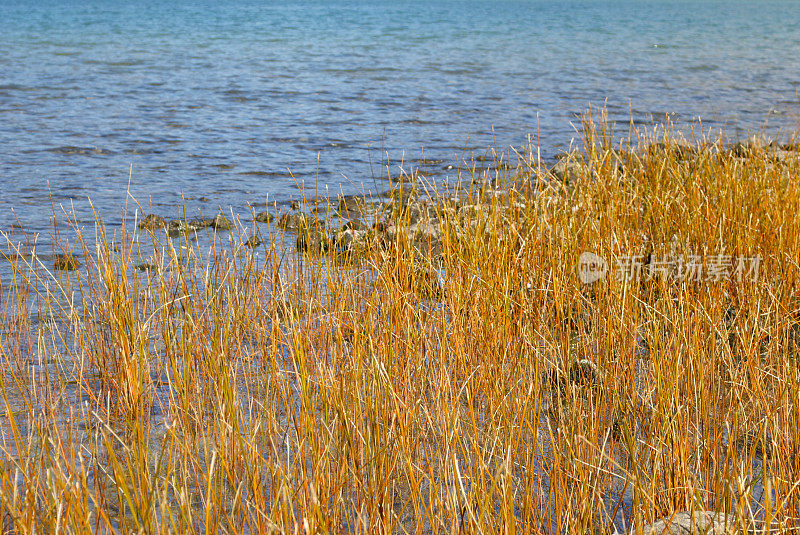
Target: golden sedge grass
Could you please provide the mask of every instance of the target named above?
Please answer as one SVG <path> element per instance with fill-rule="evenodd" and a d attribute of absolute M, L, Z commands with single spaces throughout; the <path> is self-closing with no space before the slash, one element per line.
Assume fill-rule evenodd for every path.
<path fill-rule="evenodd" d="M 8 249 L 14 276 L 2 285 L 0 401 L 0 525 L 4 532 L 473 533 L 605 533 L 639 527 L 678 511 L 713 510 L 731 513 L 743 534 L 754 520 L 793 529 L 800 514 L 800 460 L 798 344 L 800 337 L 800 158 L 777 158 L 767 145 L 726 146 L 721 140 L 695 139 L 687 146 L 671 135 L 633 134 L 631 149 L 614 148 L 606 124 L 586 118 L 584 149 L 567 157 L 575 163 L 560 181 L 549 176 L 533 149 L 500 157 L 491 176 L 463 171 L 469 187 L 459 191 L 429 191 L 434 244 L 411 231 L 419 201 L 397 200 L 385 217 L 393 232 L 371 231 L 358 249 L 338 250 L 332 240 L 311 254 L 295 253 L 275 228 L 240 221 L 232 234 L 209 234 L 215 245 L 204 253 L 186 234 L 173 241 L 154 231 L 107 236 L 101 224 L 91 244 L 76 226 L 57 241 L 64 252 L 82 251 L 86 265 L 67 275 L 38 258 Z M 670 275 L 613 277 L 614 259 L 639 254 L 645 270 L 666 254 L 761 258 L 758 276 L 695 280 Z M 580 282 L 577 262 L 584 251 L 609 260 L 609 274 L 591 285 Z M 410 176 L 415 188 L 395 191 L 411 198 L 426 189 L 420 176 Z M 243 245 L 255 233 L 263 243 L 253 248 Z"/>

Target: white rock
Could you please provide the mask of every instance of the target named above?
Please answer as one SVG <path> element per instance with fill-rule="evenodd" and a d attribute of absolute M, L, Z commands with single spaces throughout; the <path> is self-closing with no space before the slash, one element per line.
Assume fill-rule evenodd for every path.
<path fill-rule="evenodd" d="M 731 516 L 724 513 L 711 511 L 695 511 L 694 513 L 686 512 L 677 513 L 668 518 L 661 519 L 651 525 L 646 525 L 641 532 L 637 532 L 635 528 L 630 531 L 631 535 L 636 535 L 640 533 L 644 535 L 731 535 L 739 533 L 739 523 Z"/>

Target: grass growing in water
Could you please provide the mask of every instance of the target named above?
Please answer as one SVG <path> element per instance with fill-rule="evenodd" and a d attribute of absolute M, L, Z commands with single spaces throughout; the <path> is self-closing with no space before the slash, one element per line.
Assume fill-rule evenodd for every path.
<path fill-rule="evenodd" d="M 71 243 L 84 248 L 85 266 L 67 278 L 30 256 L 13 258 L 14 279 L 3 286 L 0 393 L 0 526 L 8 533 L 112 531 L 158 532 L 601 533 L 638 527 L 682 510 L 716 510 L 733 514 L 742 533 L 754 520 L 792 529 L 800 515 L 799 347 L 800 335 L 800 161 L 796 153 L 757 143 L 733 146 L 702 138 L 687 146 L 670 137 L 640 137 L 634 150 L 614 150 L 605 129 L 586 121 L 584 151 L 570 155 L 555 180 L 530 150 L 466 191 L 435 192 L 423 203 L 419 185 L 385 206 L 377 229 L 364 230 L 355 249 L 329 234 L 321 255 L 287 254 L 281 233 L 247 224 L 203 254 L 185 234 L 172 241 L 157 232 L 122 233 L 115 247 L 101 232 L 93 251 L 78 233 Z M 578 279 L 578 257 L 588 250 L 609 261 L 609 274 L 590 285 Z M 138 244 L 152 242 L 151 269 L 139 271 Z M 737 258 L 760 258 L 758 274 L 735 272 Z M 615 277 L 616 261 L 634 257 L 635 277 Z M 664 259 L 681 258 L 695 271 L 679 274 Z M 265 234 L 256 248 L 244 247 L 246 231 Z"/>

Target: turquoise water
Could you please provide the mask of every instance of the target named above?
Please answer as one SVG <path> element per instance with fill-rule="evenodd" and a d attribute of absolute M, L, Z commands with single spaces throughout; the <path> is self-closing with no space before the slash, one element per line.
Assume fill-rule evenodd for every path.
<path fill-rule="evenodd" d="M 177 217 L 184 195 L 189 209 L 213 213 L 221 206 L 245 214 L 248 202 L 299 198 L 298 182 L 332 192 L 385 189 L 374 177 L 384 175 L 386 162 L 412 164 L 419 157 L 444 161 L 427 165 L 437 179 L 448 180 L 455 173 L 445 166 L 491 147 L 522 146 L 529 134 L 540 141 L 547 158 L 570 144 L 576 114 L 590 106 L 606 106 L 611 119 L 644 125 L 668 115 L 682 123 L 702 118 L 705 128 L 724 128 L 732 138 L 751 128 L 784 133 L 798 122 L 800 111 L 800 5 L 792 1 L 614 1 L 554 2 L 533 0 L 432 2 L 327 0 L 323 2 L 187 1 L 0 1 L 0 227 L 6 229 L 17 217 L 26 231 L 46 232 L 54 206 L 70 206 L 80 221 L 91 220 L 89 197 L 108 224 L 119 225 L 128 189 L 149 210 Z"/>

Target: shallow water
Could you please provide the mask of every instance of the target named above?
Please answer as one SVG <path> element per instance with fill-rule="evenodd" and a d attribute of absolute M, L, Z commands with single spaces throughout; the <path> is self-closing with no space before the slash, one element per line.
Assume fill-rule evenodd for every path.
<path fill-rule="evenodd" d="M 784 131 L 796 123 L 800 105 L 800 9 L 793 1 L 613 1 L 555 2 L 535 0 L 437 2 L 328 0 L 315 2 L 224 1 L 129 2 L 100 0 L 28 2 L 5 0 L 0 5 L 0 186 L 0 228 L 6 230 L 16 221 L 47 243 L 51 215 L 65 205 L 83 224 L 94 219 L 88 197 L 107 224 L 119 226 L 128 191 L 149 210 L 176 218 L 185 199 L 186 209 L 212 212 L 222 207 L 244 214 L 248 203 L 299 198 L 298 184 L 329 192 L 385 189 L 377 177 L 385 175 L 386 153 L 392 166 L 404 159 L 406 170 L 419 158 L 440 160 L 426 165 L 437 179 L 452 179 L 455 171 L 444 166 L 492 147 L 522 146 L 529 135 L 540 141 L 546 158 L 570 144 L 576 112 L 605 104 L 612 119 L 624 122 L 617 132 L 626 133 L 629 119 L 640 125 L 669 116 L 683 123 L 702 116 L 704 127 L 723 128 L 734 137 L 746 129 Z"/>

